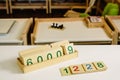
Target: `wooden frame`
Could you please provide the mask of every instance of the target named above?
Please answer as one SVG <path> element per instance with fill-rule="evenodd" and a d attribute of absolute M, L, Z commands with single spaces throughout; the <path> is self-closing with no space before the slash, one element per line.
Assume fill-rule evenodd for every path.
<path fill-rule="evenodd" d="M 45 3 L 30 3 L 32 2 L 24 3 L 25 2 L 21 3 L 16 2 L 13 4 L 12 0 L 9 0 L 10 10 L 11 15 L 14 8 L 15 9 L 46 9 L 46 13 L 48 13 L 48 0 L 45 1 Z"/>
<path fill-rule="evenodd" d="M 104 18 L 105 17 L 101 17 L 102 21 L 102 24 L 101 25 L 98 23 L 95 23 L 95 25 L 98 24 L 98 28 L 99 27 L 101 26 L 104 30 L 111 39 L 112 37 L 112 43 L 110 43 L 116 45 L 117 43 L 117 38 L 116 40 L 117 36 L 117 35 L 116 31 L 113 31 L 106 22 Z M 90 26 L 93 27 L 93 23 L 92 25 L 88 20 L 86 20 L 89 28 Z"/>
<path fill-rule="evenodd" d="M 105 17 L 111 27 L 112 29 L 113 27 L 113 29 L 116 33 L 116 41 L 120 41 L 120 37 L 119 39 L 120 34 L 120 30 L 116 24 L 116 22 L 115 24 L 113 20 L 116 20 L 114 19 L 119 20 L 120 20 L 120 16 L 107 16 Z M 119 23 L 118 22 L 118 24 L 119 24 Z"/>
<path fill-rule="evenodd" d="M 102 21 L 102 24 L 100 25 L 98 22 L 99 27 L 98 25 L 99 28 L 101 26 L 104 30 L 111 39 L 112 37 L 112 41 L 111 44 L 115 45 L 116 44 L 117 44 L 116 36 L 117 36 L 116 32 L 112 30 L 106 22 L 104 18 L 105 17 L 101 17 Z M 87 23 L 89 27 L 92 26 L 93 27 L 91 23 L 87 20 Z M 96 26 L 96 23 L 95 24 Z"/>
<path fill-rule="evenodd" d="M 36 18 L 35 20 L 35 24 L 33 32 L 31 35 L 31 44 L 36 44 L 35 41 L 37 37 L 36 36 L 38 28 L 38 24 L 41 22 L 45 22 L 56 21 L 62 22 L 65 21 L 63 22 L 68 21 L 82 21 L 88 24 L 85 19 L 86 18 L 56 18 L 42 19 Z M 95 40 L 91 41 L 77 41 L 73 42 L 69 40 L 71 42 L 75 44 L 116 44 L 116 40 L 115 42 L 114 38 L 115 40 L 114 33 L 110 27 L 108 26 L 103 17 L 102 18 L 104 26 L 101 27 L 103 30 L 111 40 L 112 41 L 93 41 Z M 45 43 L 40 43 L 43 44 L 47 44 Z"/>
<path fill-rule="evenodd" d="M 5 0 L 5 4 L 1 3 L 0 4 L 0 9 L 6 9 L 7 14 L 9 14 L 9 11 L 8 0 Z"/>
<path fill-rule="evenodd" d="M 25 45 L 29 44 L 28 43 L 27 40 L 28 40 L 27 36 L 31 25 L 32 23 L 32 18 L 28 19 L 28 23 L 27 21 L 25 28 L 23 32 L 23 35 L 21 37 L 24 42 L 22 43 Z"/>
<path fill-rule="evenodd" d="M 5 34 L 4 39 L 6 39 L 7 40 L 7 42 L 4 42 L 4 41 L 0 43 L 0 45 L 27 45 L 28 44 L 28 41 L 27 40 L 28 40 L 28 36 L 27 35 L 28 35 L 29 30 L 32 23 L 32 18 L 17 18 L 15 19 L 15 18 L 13 18 L 9 20 L 14 20 L 19 23 L 18 24 L 16 23 L 13 25 L 14 29 L 15 29 L 16 26 L 14 26 L 14 25 L 17 25 L 17 27 L 24 27 L 24 31 L 22 31 L 22 33 L 21 32 L 19 32 L 20 34 L 19 36 L 16 36 L 16 35 L 12 35 L 13 36 L 13 42 L 12 39 L 10 41 L 8 40 L 9 39 L 9 37 L 11 37 L 11 34 L 15 34 L 13 33 L 14 30 L 11 28 L 11 31 L 7 34 L 7 38 Z M 20 23 L 19 24 L 20 20 L 22 20 L 22 21 L 25 20 L 26 21 L 26 23 L 24 23 L 24 26 L 21 26 L 19 25 Z M 20 39 L 16 41 L 16 37 L 19 37 L 17 39 Z M 2 37 L 0 37 L 1 39 L 1 41 L 3 36 Z M 8 37 L 8 35 L 10 36 Z M 18 30 L 19 31 L 19 30 Z M 16 33 L 15 33 L 16 34 Z M 15 39 L 14 39 L 15 38 Z"/>

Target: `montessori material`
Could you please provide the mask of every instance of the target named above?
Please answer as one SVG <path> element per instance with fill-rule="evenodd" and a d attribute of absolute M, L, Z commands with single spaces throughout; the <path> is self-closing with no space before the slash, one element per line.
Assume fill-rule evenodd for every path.
<path fill-rule="evenodd" d="M 3 33 L 4 31 L 4 34 L 0 34 L 0 45 L 27 45 L 28 41 L 27 43 L 28 36 L 27 36 L 32 22 L 32 18 L 19 18 L 13 19 L 15 18 L 11 19 L 0 19 L 0 27 L 1 27 L 0 31 Z"/>
<path fill-rule="evenodd" d="M 7 34 L 13 25 L 14 25 L 15 21 L 16 20 L 9 20 L 1 19 L 0 22 L 0 34 Z"/>
<path fill-rule="evenodd" d="M 16 58 L 18 57 L 18 53 L 21 51 L 22 51 L 35 48 L 39 46 L 38 45 L 28 46 L 22 46 L 18 45 L 20 46 L 0 46 L 0 80 L 33 80 L 89 80 L 111 80 L 116 79 L 120 80 L 120 75 L 119 77 L 120 69 L 120 53 L 120 47 L 119 45 L 113 46 L 115 45 L 93 45 L 95 46 L 88 45 L 82 46 L 84 45 L 74 45 L 74 48 L 79 52 L 77 57 L 73 59 L 56 64 L 51 66 L 40 69 L 37 70 L 29 73 L 23 74 L 18 65 L 17 63 L 16 65 Z M 73 75 L 67 76 L 61 76 L 60 70 L 59 69 L 63 67 L 67 67 L 73 65 L 79 65 L 85 63 L 93 62 L 96 61 L 103 61 L 108 68 L 106 71 L 95 72 L 91 73 L 85 73 Z"/>
<path fill-rule="evenodd" d="M 113 28 L 116 33 L 116 39 L 119 43 L 120 41 L 120 16 L 106 16 L 106 20 L 107 20 L 111 27 L 112 28 Z"/>
<path fill-rule="evenodd" d="M 76 57 L 77 57 L 78 52 L 74 49 L 74 47 L 72 43 L 66 44 L 68 45 L 62 44 L 63 43 L 64 43 L 67 41 L 63 42 L 65 41 L 62 41 L 58 42 L 54 43 L 57 44 L 57 43 L 61 46 L 51 47 L 50 48 L 50 44 L 49 46 L 47 45 L 41 46 L 34 48 L 22 51 L 19 53 L 19 58 L 17 58 L 17 60 L 18 64 L 24 73 L 36 70 L 42 68 L 58 63 L 71 59 L 72 59 Z M 61 45 L 59 44 L 61 43 Z"/>
<path fill-rule="evenodd" d="M 96 61 L 98 62 L 93 62 L 81 64 L 73 65 L 66 67 L 60 68 L 61 75 L 64 76 L 72 75 L 76 74 L 87 73 L 93 72 L 104 71 L 108 68 L 107 67 L 102 61 Z"/>
<path fill-rule="evenodd" d="M 35 20 L 35 24 L 33 33 L 31 35 L 31 42 L 32 40 L 31 44 L 36 44 L 34 45 L 41 44 L 46 44 L 58 41 L 64 40 L 68 40 L 73 43 L 76 44 L 112 44 L 113 40 L 113 32 L 112 30 L 105 21 L 103 17 L 99 17 L 101 21 L 102 22 L 98 22 L 98 24 L 94 22 L 94 23 L 89 22 L 91 21 L 86 21 L 89 19 L 83 18 L 48 18 L 44 19 L 36 18 Z M 60 30 L 52 29 L 49 28 L 53 23 L 64 24 L 62 25 L 66 28 L 64 30 Z"/>
<path fill-rule="evenodd" d="M 102 18 L 98 16 L 90 16 L 87 18 L 85 18 L 86 24 L 87 22 L 87 27 L 91 28 L 104 27 L 104 22 L 103 18 Z"/>

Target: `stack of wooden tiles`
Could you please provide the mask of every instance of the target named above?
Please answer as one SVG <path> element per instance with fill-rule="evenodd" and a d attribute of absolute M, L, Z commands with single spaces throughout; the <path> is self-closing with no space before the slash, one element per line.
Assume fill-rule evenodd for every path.
<path fill-rule="evenodd" d="M 77 65 L 73 65 L 66 67 L 60 68 L 60 73 L 61 71 L 62 76 L 66 76 L 76 74 L 88 73 L 92 72 L 105 71 L 107 68 L 105 64 L 101 61 L 97 61 L 99 62 L 94 62 L 81 64 Z"/>
<path fill-rule="evenodd" d="M 73 43 L 69 43 L 69 41 L 67 40 L 63 40 L 65 41 L 61 41 L 59 42 L 53 43 L 49 45 L 40 46 L 35 48 L 30 49 L 22 51 L 19 54 L 19 58 L 17 58 L 18 64 L 24 73 L 36 70 L 42 68 L 49 66 L 53 64 L 59 63 L 67 60 L 72 59 L 78 56 L 77 54 L 79 53 L 74 49 Z"/>

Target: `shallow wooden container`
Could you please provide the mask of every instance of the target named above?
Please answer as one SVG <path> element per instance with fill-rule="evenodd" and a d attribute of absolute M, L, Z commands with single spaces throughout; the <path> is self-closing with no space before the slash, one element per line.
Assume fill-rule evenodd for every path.
<path fill-rule="evenodd" d="M 33 32 L 31 35 L 31 44 L 36 44 L 34 45 L 41 44 L 48 44 L 53 42 L 62 40 L 66 40 L 66 39 L 75 44 L 88 44 L 86 45 L 91 44 L 116 44 L 116 43 L 113 37 L 114 37 L 114 33 L 113 31 L 108 25 L 105 21 L 103 17 L 102 18 L 103 22 L 102 26 L 100 26 L 96 28 L 95 27 L 93 28 L 88 28 L 89 23 L 84 19 L 86 18 L 48 18 L 44 19 L 36 18 L 35 20 L 35 24 Z M 50 26 L 53 22 L 55 23 L 59 23 L 64 25 L 64 30 L 56 30 L 48 28 L 50 27 Z M 69 24 L 69 25 L 66 24 L 70 23 Z M 56 37 L 56 38 L 54 37 L 55 35 Z M 100 36 L 102 37 L 99 37 Z"/>
<path fill-rule="evenodd" d="M 66 55 L 56 58 L 55 58 L 41 62 L 42 63 L 38 63 L 28 66 L 23 65 L 19 58 L 17 58 L 17 61 L 19 66 L 24 73 L 30 72 L 36 70 L 50 66 L 58 63 L 66 61 L 72 59 L 76 58 L 78 55 L 78 51 L 75 51 L 74 53 Z"/>

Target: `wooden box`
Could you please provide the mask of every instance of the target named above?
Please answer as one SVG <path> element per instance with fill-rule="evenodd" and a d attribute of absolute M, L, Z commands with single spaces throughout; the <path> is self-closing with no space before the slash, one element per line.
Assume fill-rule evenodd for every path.
<path fill-rule="evenodd" d="M 73 43 L 76 44 L 112 44 L 113 40 L 113 32 L 112 30 L 105 21 L 104 18 L 102 18 L 104 26 L 100 26 L 96 28 L 90 28 L 86 25 L 88 25 L 85 19 L 86 18 L 48 18 L 44 19 L 36 18 L 35 20 L 35 24 L 33 32 L 31 35 L 31 42 L 32 40 L 31 44 L 36 44 L 34 45 L 41 44 L 46 44 L 51 43 L 57 41 L 64 40 L 68 40 Z M 64 30 L 50 29 L 49 27 L 54 23 L 63 24 L 64 28 Z"/>
<path fill-rule="evenodd" d="M 120 16 L 107 16 L 105 17 L 110 26 L 116 33 L 116 40 L 120 41 Z"/>
<path fill-rule="evenodd" d="M 4 34 L 0 34 L 0 45 L 27 45 L 28 43 L 28 34 L 30 27 L 32 23 L 32 18 L 13 18 L 11 19 L 0 19 L 1 20 L 5 20 L 3 21 L 10 20 L 14 20 L 15 22 L 12 26 L 8 33 Z"/>
<path fill-rule="evenodd" d="M 85 18 L 86 23 L 89 28 L 90 28 L 103 27 L 104 25 L 104 23 L 103 18 L 95 16 L 91 17 L 89 17 Z"/>

